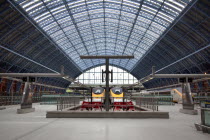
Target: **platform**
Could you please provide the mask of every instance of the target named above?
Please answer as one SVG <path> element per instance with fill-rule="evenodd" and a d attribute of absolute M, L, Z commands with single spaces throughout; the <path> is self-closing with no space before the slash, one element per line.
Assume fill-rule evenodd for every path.
<path fill-rule="evenodd" d="M 21 114 L 30 113 L 35 111 L 35 108 L 26 108 L 24 109 L 17 109 L 17 114 Z"/>
<path fill-rule="evenodd" d="M 0 106 L 0 110 L 3 110 L 7 108 L 4 106 Z"/>
<path fill-rule="evenodd" d="M 159 109 L 161 111 L 169 111 L 170 117 L 169 119 L 156 119 L 152 118 L 148 119 L 135 119 L 103 118 L 46 118 L 46 111 L 51 111 L 56 110 L 56 106 L 52 105 L 45 105 L 33 104 L 34 109 L 35 107 L 35 112 L 24 114 L 16 114 L 17 109 L 21 106 L 17 105 L 13 106 L 6 106 L 6 109 L 0 111 L 0 132 L 1 140 L 68 140 L 87 140 L 87 138 L 93 140 L 160 140 L 209 140 L 210 135 L 196 130 L 194 123 L 200 122 L 200 115 L 191 115 L 180 113 L 179 110 L 182 106 L 181 105 L 169 106 L 160 106 Z"/>
<path fill-rule="evenodd" d="M 112 111 L 108 112 L 104 111 L 48 111 L 46 115 L 47 118 L 163 118 L 168 119 L 169 117 L 169 112 L 161 112 L 143 111 L 134 111 L 136 112 L 130 111 Z"/>
<path fill-rule="evenodd" d="M 198 115 L 198 111 L 197 110 L 193 110 L 183 109 L 181 108 L 179 111 L 182 113 L 192 115 Z"/>

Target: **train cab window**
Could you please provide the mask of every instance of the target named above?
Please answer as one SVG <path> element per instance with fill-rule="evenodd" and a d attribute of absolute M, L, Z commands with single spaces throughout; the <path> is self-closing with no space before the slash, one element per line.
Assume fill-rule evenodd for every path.
<path fill-rule="evenodd" d="M 121 94 L 122 92 L 122 88 L 113 88 L 111 89 L 113 93 L 117 94 Z"/>
<path fill-rule="evenodd" d="M 104 89 L 102 88 L 93 88 L 93 93 L 95 94 L 99 94 L 103 93 Z"/>

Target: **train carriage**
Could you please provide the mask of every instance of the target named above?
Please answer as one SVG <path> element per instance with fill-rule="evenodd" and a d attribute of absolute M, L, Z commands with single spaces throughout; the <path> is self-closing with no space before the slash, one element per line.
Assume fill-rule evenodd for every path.
<path fill-rule="evenodd" d="M 110 92 L 111 104 L 113 105 L 113 109 L 116 110 L 130 110 L 134 111 L 135 110 L 133 105 L 134 105 L 132 101 L 130 100 L 125 99 L 124 97 L 125 95 L 122 88 L 118 87 L 113 87 L 115 88 L 111 88 Z"/>
<path fill-rule="evenodd" d="M 83 101 L 81 108 L 82 111 L 84 109 L 88 110 L 97 109 L 102 109 L 104 103 L 105 89 L 100 87 L 97 87 L 92 89 L 91 98 L 86 99 L 88 100 Z"/>

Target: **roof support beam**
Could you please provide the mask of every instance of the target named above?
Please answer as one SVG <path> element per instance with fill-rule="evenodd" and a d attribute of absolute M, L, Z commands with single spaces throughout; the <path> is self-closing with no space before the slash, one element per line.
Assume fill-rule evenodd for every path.
<path fill-rule="evenodd" d="M 67 0 L 63 0 L 63 2 L 65 6 L 72 21 L 73 25 L 74 25 L 77 32 L 82 42 L 82 43 L 84 46 L 87 53 L 88 55 L 89 53 L 90 50 L 88 50 L 84 40 L 81 34 L 81 31 L 80 31 L 78 26 L 72 13 L 68 4 L 69 3 L 65 1 Z M 93 61 L 91 59 L 92 64 L 94 65 Z M 87 65 L 85 61 L 83 62 Z M 75 49 L 76 51 L 78 50 L 76 49 Z"/>
<path fill-rule="evenodd" d="M 51 39 L 50 38 L 50 37 L 45 34 L 42 29 L 41 30 L 35 22 L 33 22 L 33 21 L 30 17 L 23 12 L 19 6 L 20 5 L 18 5 L 14 2 L 10 0 L 7 1 L 17 10 L 17 11 L 21 13 L 22 17 L 23 15 L 25 19 L 26 18 L 36 29 L 50 41 L 61 53 L 63 53 L 66 58 L 72 62 L 75 66 L 76 67 L 82 72 L 82 69 L 68 56 L 61 48 L 57 46 L 55 42 Z"/>
<path fill-rule="evenodd" d="M 172 88 L 181 87 L 181 83 L 177 83 L 179 84 L 176 84 L 164 86 L 153 88 L 145 89 L 148 91 L 160 90 L 161 89 Z M 194 80 L 193 81 L 192 83 L 195 83 L 203 81 L 210 80 L 210 78 L 203 78 Z"/>
<path fill-rule="evenodd" d="M 133 67 L 130 71 L 131 73 L 137 65 L 145 58 L 145 55 L 146 57 L 148 53 L 162 40 L 165 36 L 176 24 L 177 22 L 178 24 L 178 22 L 191 8 L 196 4 L 198 0 L 195 0 L 195 1 L 188 5 L 184 11 L 182 11 L 182 12 L 179 16 L 167 30 L 160 36 L 157 40 L 150 48 L 140 59 Z"/>
<path fill-rule="evenodd" d="M 155 74 L 155 68 L 153 65 L 152 70 L 152 74 L 149 75 L 139 80 L 141 84 L 142 83 L 148 82 L 148 81 L 153 79 L 154 78 L 210 78 L 210 74 Z"/>
<path fill-rule="evenodd" d="M 16 73 L 4 73 L 6 74 L 0 73 L 0 77 L 2 76 L 17 77 L 25 77 L 29 76 L 37 77 L 59 77 L 71 82 L 74 82 L 75 81 L 74 78 L 68 77 L 70 76 L 62 75 L 58 72 L 54 70 L 39 63 L 33 60 L 18 53 L 14 51 L 0 45 L 0 48 L 4 49 L 10 52 L 23 58 L 42 67 L 43 67 L 55 73 L 56 74 L 51 73 L 45 74 L 47 73 L 37 73 L 37 75 L 35 76 L 35 73 L 22 73 L 22 76 L 21 73 L 17 73 L 19 74 L 17 76 Z M 79 86 L 83 86 L 84 85 L 79 83 Z"/>
<path fill-rule="evenodd" d="M 156 78 L 181 78 L 185 77 L 190 78 L 210 78 L 210 74 L 153 74 L 155 75 L 151 77 Z"/>
<path fill-rule="evenodd" d="M 52 69 L 37 62 L 31 59 L 16 52 L 12 50 L 7 48 L 0 45 L 0 48 L 8 51 L 23 58 L 31 62 L 36 64 L 49 70 L 56 73 L 60 73 Z"/>
<path fill-rule="evenodd" d="M 28 76 L 35 77 L 61 77 L 61 78 L 65 76 L 65 75 L 53 73 L 0 73 L 0 77 L 30 77 Z"/>
<path fill-rule="evenodd" d="M 202 51 L 210 47 L 210 44 L 209 44 L 204 47 L 186 56 L 168 65 L 156 71 L 155 73 L 159 72 L 164 69 L 179 62 L 183 60 L 188 58 L 193 55 L 200 52 L 201 51 Z"/>
<path fill-rule="evenodd" d="M 61 89 L 65 90 L 65 88 L 60 87 L 56 86 L 52 86 L 52 85 L 45 84 L 34 82 L 31 84 L 35 85 L 47 87 L 52 88 Z M 10 77 L 0 77 L 3 78 L 10 80 L 21 82 L 24 82 L 20 79 L 18 79 Z"/>
<path fill-rule="evenodd" d="M 80 56 L 81 59 L 132 59 L 135 57 L 133 56 L 114 56 L 110 55 L 112 56 L 107 55 L 103 56 L 105 55 L 102 55 L 98 56 Z"/>

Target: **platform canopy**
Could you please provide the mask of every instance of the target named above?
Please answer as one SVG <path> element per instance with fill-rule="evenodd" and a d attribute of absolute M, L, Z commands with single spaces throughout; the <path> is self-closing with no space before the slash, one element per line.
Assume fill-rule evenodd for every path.
<path fill-rule="evenodd" d="M 116 59 L 110 60 L 110 64 L 124 69 L 128 71 L 131 71 L 146 53 L 153 47 L 155 43 L 176 19 L 189 3 L 190 4 L 192 0 L 32 0 L 16 0 L 14 1 L 9 1 L 24 12 L 26 16 L 30 18 L 59 48 L 63 50 L 80 69 L 84 71 L 93 67 L 104 64 L 106 60 L 100 59 L 89 60 L 87 59 L 81 60 L 79 55 L 134 55 L 134 59 Z"/>

